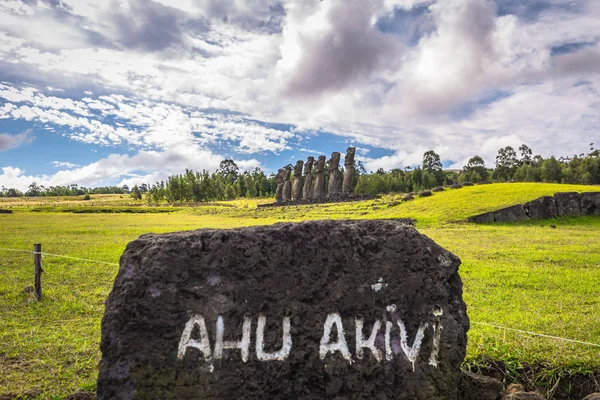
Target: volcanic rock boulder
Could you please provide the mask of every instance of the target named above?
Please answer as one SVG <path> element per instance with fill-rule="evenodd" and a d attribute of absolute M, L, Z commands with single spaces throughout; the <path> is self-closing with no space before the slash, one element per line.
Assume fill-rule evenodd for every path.
<path fill-rule="evenodd" d="M 554 198 L 550 196 L 544 196 L 527 203 L 523 205 L 531 219 L 548 219 L 557 217 L 557 211 L 556 202 Z"/>
<path fill-rule="evenodd" d="M 586 192 L 580 194 L 581 200 L 581 213 L 584 215 L 600 215 L 600 192 Z"/>
<path fill-rule="evenodd" d="M 459 259 L 411 227 L 392 221 L 313 221 L 229 230 L 203 230 L 159 235 L 149 234 L 129 243 L 121 259 L 119 272 L 107 301 L 102 326 L 101 359 L 97 387 L 99 399 L 319 399 L 323 398 L 456 399 L 469 326 L 458 273 Z"/>
<path fill-rule="evenodd" d="M 494 218 L 495 222 L 512 222 L 528 220 L 529 218 L 526 213 L 525 208 L 521 205 L 517 205 L 509 207 L 495 211 L 494 212 Z"/>
<path fill-rule="evenodd" d="M 489 212 L 485 213 L 469 217 L 468 220 L 469 222 L 478 223 L 491 223 L 495 221 L 494 216 L 494 212 Z"/>
<path fill-rule="evenodd" d="M 556 203 L 558 216 L 581 216 L 581 203 L 579 194 L 576 192 L 562 192 L 560 193 L 555 193 L 554 198 Z"/>

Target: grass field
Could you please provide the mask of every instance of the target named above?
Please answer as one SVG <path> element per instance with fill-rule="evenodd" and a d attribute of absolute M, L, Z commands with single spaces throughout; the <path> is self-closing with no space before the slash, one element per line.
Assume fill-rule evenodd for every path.
<path fill-rule="evenodd" d="M 439 193 L 407 203 L 396 204 L 400 196 L 386 195 L 383 199 L 353 203 L 271 208 L 256 208 L 256 201 L 239 200 L 226 207 L 216 204 L 193 208 L 183 207 L 168 213 L 137 214 L 133 213 L 72 213 L 75 201 L 43 199 L 27 205 L 25 200 L 10 202 L 14 214 L 0 214 L 0 248 L 31 250 L 33 243 L 42 243 L 45 252 L 116 263 L 126 244 L 143 233 L 210 228 L 226 228 L 310 219 L 415 218 L 418 229 L 463 259 L 460 271 L 464 284 L 464 296 L 472 322 L 486 323 L 600 344 L 600 217 L 587 217 L 509 224 L 474 225 L 463 222 L 468 216 L 563 191 L 600 191 L 600 187 L 565 185 L 518 183 L 475 186 Z M 98 350 L 103 303 L 111 288 L 118 266 L 52 257 L 44 257 L 44 300 L 38 304 L 24 288 L 32 283 L 32 254 L 0 250 L 0 394 L 35 392 L 42 398 L 60 398 L 80 390 L 94 391 L 100 354 Z M 600 372 L 600 347 L 537 337 L 473 323 L 469 335 L 467 364 L 473 366 L 485 365 L 489 360 L 500 360 L 516 369 L 525 364 L 544 364 L 547 384 L 558 374 Z M 105 205 L 95 204 L 96 208 L 109 207 L 114 211 L 127 208 L 123 198 L 107 199 Z M 0 208 L 7 208 L 8 203 L 0 203 Z"/>

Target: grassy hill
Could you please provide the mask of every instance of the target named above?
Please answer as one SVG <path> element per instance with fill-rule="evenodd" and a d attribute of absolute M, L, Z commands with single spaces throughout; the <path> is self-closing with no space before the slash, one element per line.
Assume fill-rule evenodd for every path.
<path fill-rule="evenodd" d="M 461 258 L 460 272 L 464 285 L 464 296 L 472 323 L 466 363 L 473 366 L 487 365 L 492 360 L 502 361 L 516 374 L 524 364 L 543 364 L 544 370 L 531 378 L 550 387 L 558 378 L 577 373 L 600 372 L 600 347 L 534 336 L 480 324 L 489 324 L 600 344 L 600 217 L 585 217 L 507 224 L 473 225 L 463 221 L 468 216 L 564 191 L 600 191 L 600 187 L 528 183 L 475 186 L 446 191 L 405 203 L 398 203 L 400 196 L 390 195 L 378 200 L 353 203 L 270 208 L 256 208 L 257 200 L 239 200 L 226 207 L 215 204 L 194 208 L 184 207 L 171 213 L 132 214 L 119 212 L 120 204 L 109 202 L 114 214 L 78 214 L 63 211 L 72 209 L 74 200 L 63 206 L 49 199 L 39 199 L 34 207 L 20 207 L 13 202 L 14 214 L 0 215 L 0 248 L 31 250 L 33 243 L 42 243 L 45 252 L 102 261 L 106 264 L 47 256 L 44 260 L 44 301 L 38 304 L 24 288 L 32 283 L 32 254 L 0 250 L 0 370 L 0 394 L 21 394 L 34 390 L 43 398 L 61 398 L 78 390 L 94 390 L 99 352 L 100 324 L 104 301 L 111 288 L 120 255 L 127 243 L 143 233 L 196 229 L 205 227 L 222 228 L 268 224 L 289 220 L 359 218 L 415 218 L 418 229 Z"/>

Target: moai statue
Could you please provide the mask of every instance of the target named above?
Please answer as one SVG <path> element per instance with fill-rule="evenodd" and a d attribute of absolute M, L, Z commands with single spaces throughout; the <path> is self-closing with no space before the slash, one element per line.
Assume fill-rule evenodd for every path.
<path fill-rule="evenodd" d="M 343 193 L 349 194 L 354 192 L 354 180 L 355 168 L 354 164 L 355 152 L 356 149 L 353 147 L 349 147 L 346 154 L 345 159 L 344 168 L 345 166 L 345 171 L 343 181 Z"/>
<path fill-rule="evenodd" d="M 300 200 L 302 197 L 303 186 L 302 175 L 302 171 L 304 162 L 299 160 L 296 164 L 294 168 L 294 181 L 292 189 L 292 200 Z"/>
<path fill-rule="evenodd" d="M 319 198 L 325 196 L 325 164 L 326 156 L 319 156 L 318 159 L 313 168 L 315 175 L 315 184 L 313 198 Z"/>
<path fill-rule="evenodd" d="M 342 182 L 341 171 L 339 170 L 340 152 L 333 152 L 330 160 L 327 161 L 329 169 L 329 180 L 328 193 L 330 196 L 336 194 L 340 192 L 342 188 Z"/>
<path fill-rule="evenodd" d="M 292 187 L 290 179 L 291 175 L 291 171 L 289 169 L 285 169 L 283 174 L 284 178 L 283 177 L 284 182 L 283 189 L 282 198 L 283 202 L 289 202 L 291 199 L 291 191 Z"/>
<path fill-rule="evenodd" d="M 277 174 L 276 177 L 276 185 L 277 183 L 276 190 L 276 203 L 278 203 L 282 202 L 283 198 L 282 197 L 283 193 L 284 179 L 284 169 L 279 169 Z"/>
<path fill-rule="evenodd" d="M 312 176 L 312 172 L 314 161 L 314 157 L 310 156 L 312 157 L 308 157 L 307 161 L 304 166 L 304 184 L 303 188 L 302 197 L 304 199 L 313 198 L 313 187 L 312 185 L 313 181 Z"/>

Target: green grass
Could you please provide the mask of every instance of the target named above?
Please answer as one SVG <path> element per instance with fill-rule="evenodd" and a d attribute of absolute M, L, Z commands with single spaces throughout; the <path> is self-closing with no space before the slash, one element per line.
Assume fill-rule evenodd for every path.
<path fill-rule="evenodd" d="M 244 200 L 231 203 L 234 207 L 206 206 L 163 214 L 76 214 L 57 211 L 51 203 L 37 204 L 43 212 L 32 212 L 33 208 L 13 207 L 14 214 L 0 215 L 0 247 L 31 250 L 33 243 L 42 243 L 45 252 L 117 263 L 127 243 L 143 233 L 270 224 L 286 220 L 360 218 L 415 218 L 419 230 L 459 256 L 463 262 L 460 271 L 464 284 L 464 296 L 471 320 L 600 344 L 600 218 L 590 217 L 509 224 L 474 225 L 463 222 L 470 215 L 524 202 L 559 191 L 600 191 L 600 187 L 524 183 L 484 185 L 437 193 L 430 197 L 393 205 L 400 196 L 386 196 L 382 199 L 354 203 L 272 208 L 255 208 L 257 202 Z M 81 390 L 94 390 L 99 354 L 100 325 L 104 301 L 110 290 L 117 266 L 50 257 L 44 259 L 44 300 L 39 304 L 23 289 L 32 283 L 32 254 L 0 251 L 0 394 L 40 391 L 41 398 L 60 397 Z M 469 333 L 467 363 L 476 364 L 489 359 L 521 364 L 545 363 L 549 371 L 600 371 L 600 348 L 531 336 L 473 324 Z"/>

